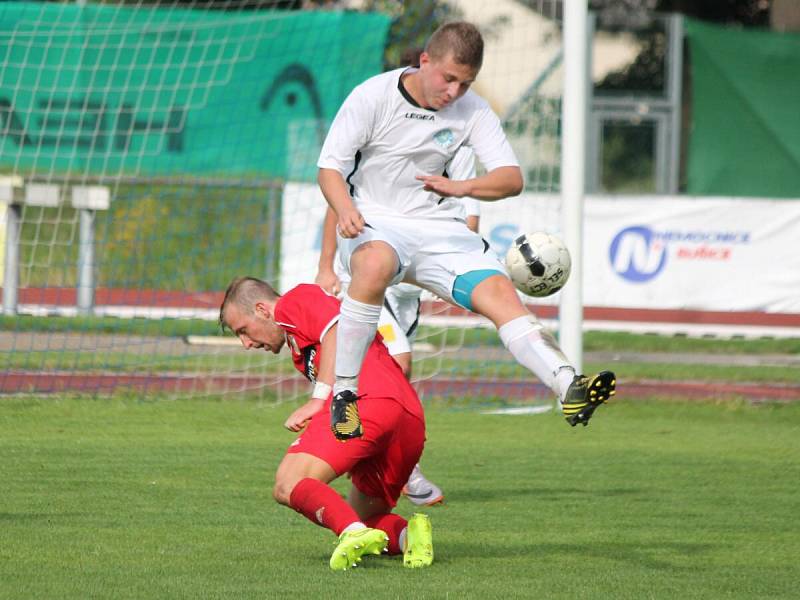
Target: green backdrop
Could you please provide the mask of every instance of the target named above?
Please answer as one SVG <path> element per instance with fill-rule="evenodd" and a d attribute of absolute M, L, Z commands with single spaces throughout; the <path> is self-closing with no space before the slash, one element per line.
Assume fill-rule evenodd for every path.
<path fill-rule="evenodd" d="M 686 19 L 686 30 L 690 51 L 692 75 L 692 119 L 687 167 L 687 192 L 691 194 L 800 198 L 800 35 L 725 28 Z"/>
<path fill-rule="evenodd" d="M 58 5 L 27 2 L 0 4 L 0 120 L 0 170 L 31 174 L 226 175 L 234 174 L 301 179 L 310 176 L 324 129 L 353 85 L 380 71 L 390 21 L 385 15 L 348 12 L 205 12 L 168 8 Z"/>

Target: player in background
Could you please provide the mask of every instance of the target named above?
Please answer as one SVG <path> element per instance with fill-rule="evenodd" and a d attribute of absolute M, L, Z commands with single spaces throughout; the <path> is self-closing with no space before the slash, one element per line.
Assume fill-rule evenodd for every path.
<path fill-rule="evenodd" d="M 341 259 L 353 278 L 342 302 L 336 353 L 331 427 L 339 439 L 347 440 L 361 433 L 356 394 L 363 357 L 376 331 L 386 289 L 399 281 L 417 284 L 450 302 L 487 317 L 495 325 L 504 344 L 514 357 L 556 393 L 569 424 L 587 423 L 598 406 L 614 395 L 615 375 L 607 370 L 591 377 L 578 375 L 551 335 L 523 305 L 499 261 L 487 253 L 483 240 L 456 218 L 460 198 L 469 196 L 482 200 L 497 200 L 519 194 L 523 187 L 521 169 L 497 117 L 486 102 L 469 89 L 483 62 L 483 40 L 476 27 L 463 21 L 443 25 L 431 36 L 420 58 L 420 69 L 401 68 L 375 76 L 356 87 L 344 102 L 333 121 L 320 154 L 318 181 L 323 194 L 337 216 L 338 245 Z M 470 146 L 487 171 L 483 176 L 457 181 L 447 177 L 449 164 L 461 146 Z"/>
<path fill-rule="evenodd" d="M 425 436 L 424 414 L 418 396 L 380 340 L 375 338 L 367 351 L 359 384 L 361 418 L 366 429 L 358 439 L 344 445 L 335 438 L 329 426 L 334 357 L 339 315 L 339 301 L 317 285 L 301 284 L 281 296 L 264 281 L 248 277 L 234 279 L 227 289 L 220 310 L 220 324 L 234 332 L 246 349 L 263 349 L 277 354 L 285 343 L 289 346 L 295 367 L 314 384 L 310 400 L 291 414 L 284 424 L 288 430 L 301 433 L 289 447 L 277 470 L 273 495 L 276 501 L 292 508 L 314 523 L 330 529 L 340 538 L 330 560 L 331 570 L 344 570 L 358 565 L 365 554 L 403 554 L 404 567 L 427 567 L 433 560 L 431 526 L 427 515 L 416 514 L 407 521 L 391 511 L 423 449 Z M 327 484 L 345 473 L 350 473 L 352 484 L 347 502 Z"/>
<path fill-rule="evenodd" d="M 411 351 L 416 334 L 420 315 L 422 290 L 418 286 L 406 283 L 398 283 L 387 288 L 378 324 L 378 329 L 390 353 L 402 368 L 408 379 L 411 375 L 412 361 Z M 317 275 L 315 282 L 328 291 L 337 295 L 346 293 L 351 278 L 339 260 L 336 251 L 336 215 L 329 206 L 323 226 L 322 243 Z M 402 492 L 413 504 L 430 506 L 444 501 L 444 495 L 440 487 L 425 477 L 418 463 Z M 467 147 L 462 147 L 455 156 L 450 167 L 450 176 L 456 180 L 475 178 L 475 164 L 473 152 Z M 480 206 L 477 200 L 467 197 L 460 199 L 463 210 L 462 218 L 470 230 L 477 232 L 479 227 Z"/>

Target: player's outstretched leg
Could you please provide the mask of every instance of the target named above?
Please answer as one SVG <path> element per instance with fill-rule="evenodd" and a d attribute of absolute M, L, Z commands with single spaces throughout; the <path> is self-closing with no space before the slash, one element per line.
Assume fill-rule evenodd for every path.
<path fill-rule="evenodd" d="M 335 571 L 342 571 L 359 566 L 363 556 L 368 554 L 377 555 L 387 551 L 388 536 L 382 530 L 368 528 L 351 531 L 346 531 L 341 534 L 337 546 L 330 559 L 330 568 Z"/>
<path fill-rule="evenodd" d="M 331 428 L 333 433 L 336 438 L 342 441 L 362 436 L 363 430 L 357 406 L 357 398 L 356 394 L 349 390 L 343 390 L 335 395 L 332 400 L 331 407 Z"/>
<path fill-rule="evenodd" d="M 418 506 L 431 506 L 444 501 L 443 493 L 441 489 L 425 477 L 421 471 L 419 465 L 416 465 L 402 491 L 409 501 Z"/>
<path fill-rule="evenodd" d="M 425 514 L 415 513 L 408 521 L 403 561 L 404 567 L 411 568 L 416 568 L 430 566 L 434 557 L 432 541 L 432 530 L 430 520 Z"/>
<path fill-rule="evenodd" d="M 563 413 L 568 423 L 573 426 L 581 423 L 586 426 L 596 408 L 608 400 L 615 394 L 616 378 L 613 372 L 603 371 L 591 377 L 576 375 L 561 402 Z"/>

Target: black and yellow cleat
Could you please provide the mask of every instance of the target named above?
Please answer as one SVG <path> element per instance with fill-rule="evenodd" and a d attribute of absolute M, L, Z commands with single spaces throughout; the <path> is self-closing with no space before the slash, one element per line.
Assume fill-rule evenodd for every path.
<path fill-rule="evenodd" d="M 611 398 L 615 394 L 616 378 L 613 372 L 603 371 L 591 377 L 587 377 L 583 375 L 576 375 L 570 385 L 564 398 L 561 403 L 563 413 L 568 423 L 572 426 L 579 424 L 587 425 L 596 408 Z"/>
<path fill-rule="evenodd" d="M 363 432 L 357 405 L 357 397 L 355 393 L 349 390 L 344 390 L 333 397 L 331 405 L 331 428 L 334 435 L 338 440 L 343 441 L 354 438 L 361 437 Z"/>

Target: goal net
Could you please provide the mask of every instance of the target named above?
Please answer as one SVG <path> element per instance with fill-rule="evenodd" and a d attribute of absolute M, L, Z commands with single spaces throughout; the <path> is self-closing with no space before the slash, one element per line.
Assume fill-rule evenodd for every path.
<path fill-rule="evenodd" d="M 539 229 L 559 234 L 559 138 L 561 78 L 561 2 L 485 0 L 447 2 L 419 1 L 281 2 L 262 0 L 192 1 L 7 2 L 0 4 L 0 219 L 3 313 L 0 317 L 0 393 L 75 391 L 102 394 L 122 390 L 159 394 L 246 394 L 269 399 L 291 399 L 308 391 L 287 360 L 242 350 L 232 336 L 222 336 L 217 321 L 222 292 L 233 277 L 246 274 L 266 278 L 283 291 L 302 281 L 314 281 L 325 205 L 315 183 L 316 159 L 330 121 L 352 87 L 372 75 L 401 65 L 404 50 L 420 46 L 440 22 L 461 18 L 477 23 L 486 37 L 486 60 L 474 88 L 499 113 L 527 177 L 524 197 L 482 204 L 480 232 L 500 256 L 519 233 Z M 484 319 L 445 304 L 426 292 L 415 351 L 414 380 L 423 396 L 527 403 L 551 399 L 531 374 L 515 364 Z M 555 326 L 557 296 L 531 307 L 548 325 Z"/>

